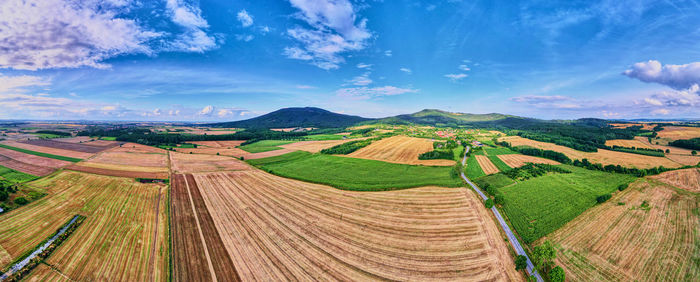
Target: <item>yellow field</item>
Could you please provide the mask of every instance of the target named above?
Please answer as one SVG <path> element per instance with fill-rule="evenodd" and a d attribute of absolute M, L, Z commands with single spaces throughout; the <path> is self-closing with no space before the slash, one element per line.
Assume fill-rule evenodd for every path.
<path fill-rule="evenodd" d="M 289 280 L 350 280 L 361 281 L 386 279 L 396 280 L 522 280 L 522 276 L 515 271 L 512 258 L 495 224 L 475 194 L 465 189 L 427 187 L 385 192 L 352 192 L 275 176 L 258 170 L 195 174 L 194 178 L 224 244 L 242 280 L 280 281 Z"/>
<path fill-rule="evenodd" d="M 48 258 L 47 263 L 55 267 L 60 277 L 68 277 L 72 280 L 89 281 L 108 280 L 143 281 L 150 280 L 165 281 L 168 277 L 168 239 L 167 186 L 160 184 L 141 184 L 132 179 L 102 176 L 69 171 L 64 171 L 58 174 L 28 184 L 46 189 L 48 195 L 25 206 L 0 215 L 0 245 L 15 259 L 23 253 L 33 248 L 50 235 L 75 214 L 85 215 L 86 219 L 78 229 Z M 47 275 L 56 276 L 40 268 L 36 275 Z"/>
<path fill-rule="evenodd" d="M 700 199 L 698 195 L 677 189 L 651 179 L 640 179 L 625 190 L 614 195 L 612 199 L 590 209 L 547 237 L 560 247 L 556 262 L 565 269 L 567 279 L 573 281 L 700 281 L 700 266 L 697 260 L 700 249 L 698 230 L 700 230 L 700 219 L 697 212 Z M 644 201 L 648 204 L 647 208 L 643 207 Z"/>
<path fill-rule="evenodd" d="M 678 163 L 685 165 L 697 165 L 700 161 L 700 156 L 697 155 L 695 156 L 692 155 L 692 150 L 681 148 L 669 146 L 659 145 L 649 143 L 647 138 L 638 136 L 634 139 L 656 149 L 660 149 L 665 151 L 667 150 L 670 152 L 665 154 L 666 158 Z M 651 141 L 655 142 L 658 140 L 653 140 Z"/>
<path fill-rule="evenodd" d="M 166 153 L 142 153 L 118 151 L 112 151 L 108 150 L 100 153 L 86 161 L 87 163 L 105 164 L 146 167 L 159 168 L 167 170 L 167 157 Z"/>
<path fill-rule="evenodd" d="M 628 140 L 624 139 L 618 139 L 614 140 L 607 140 L 605 144 L 607 146 L 617 146 L 630 148 L 633 147 L 638 148 L 655 149 L 647 143 L 641 141 L 637 139 Z"/>
<path fill-rule="evenodd" d="M 496 156 L 503 161 L 507 165 L 513 168 L 522 166 L 528 163 L 540 163 L 556 165 L 561 163 L 551 160 L 532 156 L 517 154 L 506 154 Z"/>
<path fill-rule="evenodd" d="M 693 127 L 671 126 L 666 126 L 662 131 L 658 132 L 658 137 L 664 139 L 674 140 L 685 139 L 700 138 L 700 127 Z"/>
<path fill-rule="evenodd" d="M 368 137 L 364 138 L 351 139 L 339 140 L 332 140 L 310 141 L 303 141 L 282 145 L 278 146 L 287 149 L 306 151 L 308 152 L 315 153 L 319 152 L 324 149 L 330 148 L 335 146 L 352 141 L 363 140 L 369 138 Z"/>
<path fill-rule="evenodd" d="M 504 141 L 508 142 L 513 146 L 519 146 L 524 145 L 546 150 L 551 150 L 563 153 L 573 160 L 586 158 L 593 163 L 620 165 L 627 167 L 646 168 L 661 166 L 672 168 L 681 167 L 682 165 L 667 158 L 650 156 L 599 149 L 596 153 L 578 151 L 574 149 L 550 143 L 542 142 L 528 139 L 517 136 L 500 137 L 498 141 Z"/>
<path fill-rule="evenodd" d="M 418 156 L 423 153 L 428 152 L 433 150 L 433 141 L 428 139 L 402 136 L 393 136 L 375 142 L 350 154 L 344 156 L 357 158 L 377 160 L 395 163 L 418 165 L 443 166 L 451 166 L 456 163 L 451 160 L 419 160 Z"/>
<path fill-rule="evenodd" d="M 202 154 L 187 154 L 171 152 L 170 155 L 171 168 L 173 172 L 178 173 L 212 172 L 216 171 L 235 170 L 249 169 L 250 167 L 245 163 L 232 157 L 212 155 Z"/>
<path fill-rule="evenodd" d="M 489 160 L 487 156 L 481 155 L 476 155 L 475 157 L 479 165 L 484 173 L 488 175 L 500 172 L 500 170 Z"/>
<path fill-rule="evenodd" d="M 686 190 L 697 193 L 700 192 L 700 168 L 689 168 L 691 169 L 686 169 L 666 172 L 661 174 L 650 177 L 667 184 Z"/>

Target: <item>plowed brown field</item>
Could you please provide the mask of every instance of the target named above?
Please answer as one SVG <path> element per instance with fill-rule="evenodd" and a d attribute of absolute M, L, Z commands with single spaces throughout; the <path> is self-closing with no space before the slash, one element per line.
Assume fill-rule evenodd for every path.
<path fill-rule="evenodd" d="M 86 162 L 95 163 L 112 164 L 117 165 L 130 166 L 153 167 L 162 168 L 167 171 L 167 153 L 136 153 L 120 151 L 107 151 L 101 153 L 90 159 Z"/>
<path fill-rule="evenodd" d="M 435 159 L 437 160 L 419 160 L 418 156 L 423 153 L 428 152 L 433 150 L 433 141 L 428 139 L 402 136 L 393 136 L 375 142 L 350 154 L 344 156 L 357 158 L 377 160 L 395 163 L 418 165 L 443 166 L 451 166 L 456 163 L 451 160 Z"/>
<path fill-rule="evenodd" d="M 561 247 L 557 256 L 558 264 L 565 268 L 567 280 L 577 281 L 700 281 L 700 267 L 697 261 L 697 256 L 700 251 L 699 237 L 700 219 L 697 212 L 700 200 L 698 195 L 687 192 L 681 192 L 656 181 L 643 179 L 638 181 L 606 202 L 590 209 L 549 236 L 550 240 Z M 649 208 L 641 207 L 646 200 Z"/>
<path fill-rule="evenodd" d="M 669 168 L 674 168 L 681 167 L 682 165 L 664 157 L 658 157 L 629 153 L 620 152 L 601 149 L 594 153 L 578 151 L 570 148 L 550 143 L 542 142 L 528 139 L 517 136 L 500 137 L 498 141 L 507 141 L 513 146 L 519 146 L 524 145 L 546 150 L 551 150 L 563 153 L 573 160 L 586 158 L 593 163 L 600 163 L 604 165 L 613 164 L 627 167 L 648 168 L 662 166 Z"/>
<path fill-rule="evenodd" d="M 487 174 L 491 174 L 498 173 L 499 169 L 489 160 L 487 156 L 481 155 L 476 155 L 475 157 L 479 165 L 483 171 L 483 172 Z"/>
<path fill-rule="evenodd" d="M 55 169 L 47 167 L 38 166 L 29 164 L 12 159 L 0 155 L 0 166 L 2 166 L 19 171 L 25 173 L 37 176 L 44 176 L 52 173 Z"/>
<path fill-rule="evenodd" d="M 252 154 L 239 148 L 233 147 L 199 147 L 197 148 L 176 148 L 176 151 L 181 153 L 188 154 L 190 153 L 195 154 L 200 154 L 217 155 L 235 157 L 240 158 L 238 157 L 243 157 Z"/>
<path fill-rule="evenodd" d="M 513 168 L 517 167 L 521 167 L 527 163 L 540 163 L 556 165 L 561 163 L 551 160 L 532 156 L 517 154 L 506 154 L 496 156 L 503 161 L 507 165 Z"/>
<path fill-rule="evenodd" d="M 121 145 L 123 146 L 116 147 L 110 150 L 112 152 L 119 152 L 142 153 L 162 153 L 164 154 L 168 152 L 166 150 L 155 147 L 143 145 L 135 143 L 125 143 Z"/>
<path fill-rule="evenodd" d="M 279 177 L 257 170 L 195 174 L 194 177 L 224 245 L 238 273 L 243 280 L 281 281 L 286 280 L 378 280 L 382 279 L 405 280 L 521 280 L 522 276 L 516 272 L 505 243 L 483 205 L 469 191 L 462 189 L 428 187 L 386 192 L 351 192 Z M 189 234 L 189 240 L 201 240 L 200 235 Z M 207 267 L 200 260 L 199 267 Z"/>
<path fill-rule="evenodd" d="M 34 165 L 53 168 L 59 168 L 73 163 L 65 161 L 33 155 L 20 152 L 4 148 L 0 148 L 0 155 L 22 162 L 29 164 Z"/>
<path fill-rule="evenodd" d="M 55 267 L 58 272 L 74 281 L 166 281 L 168 277 L 168 242 L 167 186 L 156 184 L 140 184 L 131 179 L 111 177 L 67 171 L 28 184 L 46 189 L 47 195 L 27 205 L 0 215 L 0 244 L 14 259 L 33 248 L 50 235 L 75 214 L 85 215 L 86 219 L 74 233 L 56 249 L 46 262 Z M 56 276 L 40 268 L 38 272 L 30 274 L 30 281 L 34 275 L 53 280 Z"/>
<path fill-rule="evenodd" d="M 652 176 L 651 178 L 655 179 L 667 184 L 683 189 L 693 192 L 700 192 L 700 168 L 690 168 L 688 169 L 678 170 L 666 172 L 658 175 Z"/>
<path fill-rule="evenodd" d="M 246 141 L 242 140 L 234 140 L 232 141 L 195 141 L 189 142 L 187 143 L 195 144 L 203 146 L 218 148 L 229 148 L 227 147 L 233 148 L 237 146 L 239 146 L 244 142 Z"/>
<path fill-rule="evenodd" d="M 172 171 L 178 173 L 184 173 L 207 172 L 231 170 L 241 170 L 250 169 L 250 166 L 243 162 L 232 157 L 200 154 L 187 154 L 171 152 L 170 155 Z"/>
<path fill-rule="evenodd" d="M 12 141 L 2 141 L 2 144 L 18 148 L 20 148 L 37 152 L 68 157 L 82 159 L 88 158 L 93 155 L 93 153 L 88 153 L 55 148 L 34 145 L 20 142 Z M 61 143 L 60 141 L 55 143 Z M 67 144 L 72 144 L 70 143 L 64 143 Z"/>

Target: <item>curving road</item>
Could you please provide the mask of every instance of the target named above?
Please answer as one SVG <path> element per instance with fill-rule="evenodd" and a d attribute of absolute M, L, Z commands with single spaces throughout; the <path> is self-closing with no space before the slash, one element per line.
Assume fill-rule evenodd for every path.
<path fill-rule="evenodd" d="M 512 231 L 503 218 L 500 213 L 494 205 L 491 209 L 507 236 L 509 241 L 512 245 L 518 255 L 524 255 L 527 259 L 527 266 L 526 270 L 530 275 L 534 275 L 538 282 L 543 282 L 543 280 L 539 274 L 535 269 L 534 271 L 534 266 Z M 465 176 L 464 172 L 461 172 L 461 176 L 482 198 L 484 201 L 488 198 L 482 191 Z M 466 164 L 466 156 L 470 149 L 467 145 L 464 156 L 462 160 L 462 165 L 465 166 Z"/>

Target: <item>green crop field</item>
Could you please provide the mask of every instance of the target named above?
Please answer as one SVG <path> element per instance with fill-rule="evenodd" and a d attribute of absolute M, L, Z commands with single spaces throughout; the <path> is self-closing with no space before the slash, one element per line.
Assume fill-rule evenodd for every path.
<path fill-rule="evenodd" d="M 54 134 L 42 133 L 31 133 L 29 134 L 35 135 L 41 138 L 47 139 L 62 138 L 63 136 L 58 135 Z"/>
<path fill-rule="evenodd" d="M 304 139 L 307 140 L 315 141 L 328 140 L 342 140 L 344 136 L 332 134 L 315 134 L 317 135 L 312 135 L 304 136 Z"/>
<path fill-rule="evenodd" d="M 112 137 L 104 136 L 100 138 L 101 140 L 112 141 L 116 141 L 116 137 Z"/>
<path fill-rule="evenodd" d="M 501 147 L 497 147 L 499 148 L 485 148 L 486 151 L 488 155 L 493 156 L 507 154 L 518 154 L 518 153 L 507 148 Z"/>
<path fill-rule="evenodd" d="M 36 179 L 39 177 L 21 172 L 2 166 L 0 166 L 0 178 L 15 183 L 19 182 L 20 183 L 31 181 Z"/>
<path fill-rule="evenodd" d="M 498 173 L 478 178 L 474 180 L 475 184 L 482 188 L 484 188 L 487 184 L 492 187 L 497 188 L 503 187 L 509 185 L 516 183 L 514 180 L 503 174 Z"/>
<path fill-rule="evenodd" d="M 482 151 L 478 151 L 473 154 L 469 156 L 466 162 L 466 172 L 465 170 L 466 176 L 470 179 L 475 179 L 480 177 L 485 176 L 485 174 L 478 163 L 474 155 L 478 155 Z"/>
<path fill-rule="evenodd" d="M 0 147 L 21 152 L 28 154 L 44 157 L 73 162 L 78 162 L 83 160 L 81 159 L 68 157 L 50 154 L 33 151 L 1 144 L 0 143 Z"/>
<path fill-rule="evenodd" d="M 614 192 L 619 185 L 632 182 L 636 177 L 628 175 L 594 171 L 567 165 L 561 166 L 573 172 L 568 174 L 561 173 L 549 174 L 531 179 L 506 187 L 499 189 L 504 194 L 505 200 L 504 210 L 518 234 L 523 238 L 526 243 L 531 243 L 555 230 L 596 204 L 596 197 L 608 193 Z"/>
<path fill-rule="evenodd" d="M 297 151 L 283 155 L 268 158 L 246 161 L 249 163 L 273 174 L 309 182 L 325 184 L 345 190 L 368 191 L 384 191 L 432 185 L 448 187 L 457 187 L 463 184 L 452 172 L 453 167 L 416 166 L 390 163 L 379 161 L 310 153 L 301 151 Z"/>
<path fill-rule="evenodd" d="M 288 144 L 296 141 L 273 140 L 263 140 L 250 144 L 238 147 L 250 153 L 256 153 L 270 151 L 283 149 L 277 146 Z"/>
<path fill-rule="evenodd" d="M 501 160 L 498 156 L 494 155 L 490 155 L 490 152 L 488 157 L 491 162 L 501 171 L 503 172 L 511 169 L 511 167 L 509 166 Z"/>

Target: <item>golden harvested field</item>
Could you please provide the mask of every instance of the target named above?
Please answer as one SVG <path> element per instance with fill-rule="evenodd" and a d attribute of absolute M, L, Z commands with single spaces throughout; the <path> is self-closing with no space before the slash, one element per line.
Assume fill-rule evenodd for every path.
<path fill-rule="evenodd" d="M 647 130 L 651 130 L 656 126 L 655 124 L 647 123 L 611 123 L 610 125 L 614 127 L 615 128 L 625 128 L 633 126 L 642 126 L 642 129 Z"/>
<path fill-rule="evenodd" d="M 658 132 L 658 137 L 664 139 L 674 140 L 685 139 L 700 138 L 700 127 L 693 127 L 671 126 L 665 126 L 662 131 Z"/>
<path fill-rule="evenodd" d="M 25 206 L 0 215 L 0 245 L 14 258 L 31 249 L 49 236 L 75 214 L 80 214 L 87 217 L 80 227 L 48 258 L 47 263 L 55 267 L 58 272 L 71 280 L 90 281 L 105 280 L 144 281 L 148 280 L 165 281 L 168 277 L 168 239 L 167 186 L 159 184 L 144 184 L 136 182 L 132 179 L 111 177 L 67 171 L 30 183 L 30 185 L 46 189 L 48 195 Z M 40 269 L 33 275 L 55 277 Z"/>
<path fill-rule="evenodd" d="M 443 160 L 439 159 L 433 160 L 419 160 L 418 156 L 423 153 L 428 152 L 433 150 L 433 141 L 428 139 L 402 136 L 394 136 L 377 141 L 375 141 L 371 144 L 354 152 L 344 156 L 357 158 L 377 160 L 395 163 L 415 165 L 446 166 L 451 166 L 456 163 L 451 160 Z"/>
<path fill-rule="evenodd" d="M 243 162 L 232 157 L 200 154 L 187 154 L 172 152 L 170 154 L 170 161 L 173 172 L 178 173 L 184 173 L 207 172 L 231 170 L 241 170 L 250 169 L 250 166 Z"/>
<path fill-rule="evenodd" d="M 284 149 L 255 153 L 250 153 L 244 156 L 243 156 L 246 160 L 251 159 L 257 159 L 264 158 L 281 155 L 296 151 L 298 151 L 294 149 L 290 149 L 284 148 Z"/>
<path fill-rule="evenodd" d="M 141 153 L 160 153 L 164 154 L 168 152 L 167 151 L 156 147 L 148 146 L 135 143 L 126 143 L 111 149 L 109 150 L 112 152 L 118 152 Z"/>
<path fill-rule="evenodd" d="M 95 153 L 90 153 L 74 151 L 56 148 L 47 147 L 34 145 L 13 141 L 3 141 L 2 144 L 18 148 L 44 153 L 62 156 L 83 159 L 91 157 Z M 70 142 L 65 144 L 71 144 Z"/>
<path fill-rule="evenodd" d="M 532 156 L 517 154 L 506 154 L 496 156 L 503 161 L 507 165 L 513 168 L 517 167 L 521 167 L 527 163 L 540 163 L 556 165 L 561 163 L 551 160 Z"/>
<path fill-rule="evenodd" d="M 677 147 L 660 145 L 652 144 L 649 143 L 647 138 L 642 137 L 638 136 L 635 139 L 652 147 L 658 149 L 664 150 L 664 153 L 667 149 L 670 152 L 665 154 L 666 158 L 678 163 L 685 165 L 697 165 L 700 161 L 700 156 L 694 156 L 691 154 L 692 150 Z M 654 139 L 653 142 L 657 142 Z"/>
<path fill-rule="evenodd" d="M 176 151 L 181 153 L 188 154 L 191 152 L 193 154 L 201 154 L 216 155 L 218 154 L 223 156 L 240 157 L 249 155 L 250 153 L 241 149 L 233 147 L 200 147 L 196 148 L 175 148 Z"/>
<path fill-rule="evenodd" d="M 657 175 L 650 177 L 667 184 L 686 190 L 697 193 L 700 192 L 700 168 L 691 168 L 687 169 L 670 171 Z"/>
<path fill-rule="evenodd" d="M 524 145 L 546 150 L 551 150 L 563 153 L 573 160 L 586 158 L 593 163 L 620 165 L 627 167 L 648 168 L 660 166 L 671 168 L 681 167 L 682 165 L 667 158 L 650 156 L 599 149 L 594 153 L 578 151 L 570 148 L 550 143 L 542 142 L 528 139 L 517 136 L 500 137 L 498 141 L 507 141 L 513 146 L 519 146 Z"/>
<path fill-rule="evenodd" d="M 305 151 L 309 152 L 314 153 L 320 152 L 321 150 L 352 141 L 363 140 L 370 137 L 366 137 L 364 138 L 351 139 L 339 140 L 333 140 L 311 141 L 303 141 L 282 145 L 278 146 L 280 147 L 288 149 Z"/>
<path fill-rule="evenodd" d="M 488 175 L 500 172 L 498 168 L 489 160 L 487 156 L 481 155 L 476 155 L 475 157 L 479 165 L 483 171 L 485 173 Z"/>
<path fill-rule="evenodd" d="M 218 148 L 226 148 L 230 147 L 231 148 L 236 148 L 234 147 L 239 146 L 244 142 L 246 141 L 243 140 L 236 140 L 232 141 L 196 141 L 186 142 L 188 143 L 195 144 L 203 146 Z"/>
<path fill-rule="evenodd" d="M 651 179 L 640 179 L 625 190 L 615 194 L 613 198 L 602 204 L 593 207 L 549 236 L 550 240 L 561 247 L 557 257 L 557 264 L 564 267 L 567 279 L 575 281 L 700 281 L 700 268 L 697 258 L 700 248 L 698 230 L 700 230 L 700 219 L 697 212 L 700 200 L 698 195 L 673 188 Z M 648 208 L 641 207 L 646 200 Z"/>
<path fill-rule="evenodd" d="M 86 162 L 93 163 L 110 164 L 128 166 L 151 167 L 161 168 L 167 170 L 167 155 L 165 152 L 161 153 L 136 153 L 120 151 L 108 151 L 100 153 Z"/>
<path fill-rule="evenodd" d="M 614 140 L 607 140 L 605 144 L 607 146 L 617 146 L 630 148 L 633 147 L 638 148 L 655 149 L 647 143 L 641 141 L 637 139 L 628 140 L 622 139 L 618 139 Z"/>
<path fill-rule="evenodd" d="M 118 164 L 102 163 L 87 161 L 89 162 L 81 162 L 76 165 L 88 167 L 100 168 L 110 170 L 136 171 L 141 172 L 168 172 L 167 166 L 160 167 L 146 166 L 142 166 L 130 165 Z"/>
<path fill-rule="evenodd" d="M 517 273 L 503 238 L 481 202 L 466 189 L 427 187 L 385 192 L 352 192 L 275 176 L 258 170 L 195 174 L 194 178 L 225 247 L 242 280 L 282 281 L 287 280 L 353 280 L 360 281 L 385 279 L 396 280 L 522 280 L 521 274 Z"/>

